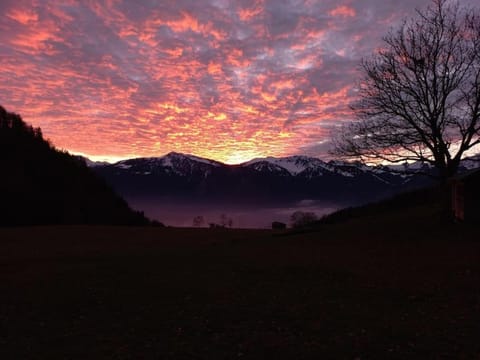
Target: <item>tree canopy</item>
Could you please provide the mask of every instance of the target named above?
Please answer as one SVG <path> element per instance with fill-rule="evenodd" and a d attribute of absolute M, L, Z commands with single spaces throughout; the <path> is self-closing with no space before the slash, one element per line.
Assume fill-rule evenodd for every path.
<path fill-rule="evenodd" d="M 437 177 L 445 179 L 454 175 L 465 152 L 480 143 L 480 11 L 476 8 L 470 8 L 448 0 L 435 0 L 424 10 L 418 10 L 413 18 L 405 20 L 399 28 L 391 30 L 385 37 L 381 49 L 361 62 L 363 76 L 358 87 L 359 99 L 352 107 L 358 120 L 345 125 L 334 136 L 334 154 L 363 160 L 385 160 L 391 162 L 420 161 L 431 164 L 435 168 Z"/>

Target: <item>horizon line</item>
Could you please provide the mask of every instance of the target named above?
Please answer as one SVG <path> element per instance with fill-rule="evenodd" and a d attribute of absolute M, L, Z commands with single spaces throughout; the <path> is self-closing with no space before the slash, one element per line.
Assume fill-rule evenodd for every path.
<path fill-rule="evenodd" d="M 331 158 L 327 159 L 316 156 L 307 155 L 303 154 L 298 154 L 283 156 L 260 156 L 251 158 L 251 159 L 239 162 L 227 162 L 193 154 L 180 152 L 176 151 L 170 151 L 161 155 L 157 156 L 144 156 L 133 154 L 125 157 L 123 156 L 91 155 L 81 152 L 71 151 L 67 150 L 71 154 L 77 156 L 81 156 L 91 161 L 96 162 L 106 162 L 110 164 L 114 164 L 123 161 L 135 159 L 148 158 L 161 158 L 166 156 L 170 154 L 178 154 L 186 156 L 190 156 L 195 157 L 201 159 L 212 161 L 226 165 L 240 165 L 254 160 L 261 159 L 266 159 L 270 158 L 281 159 L 293 157 L 305 157 L 318 159 L 326 162 L 336 159 Z"/>

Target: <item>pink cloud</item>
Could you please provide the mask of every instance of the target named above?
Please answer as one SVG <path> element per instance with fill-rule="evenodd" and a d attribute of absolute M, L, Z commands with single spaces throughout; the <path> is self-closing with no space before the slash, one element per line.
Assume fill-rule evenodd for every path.
<path fill-rule="evenodd" d="M 336 17 L 354 17 L 356 16 L 356 12 L 355 9 L 345 5 L 340 5 L 342 6 L 338 6 L 329 12 L 329 15 Z"/>
<path fill-rule="evenodd" d="M 45 134 L 58 147 L 92 156 L 114 158 L 137 156 L 158 156 L 171 151 L 187 152 L 229 162 L 237 162 L 260 156 L 278 156 L 306 152 L 316 156 L 317 144 L 328 142 L 328 133 L 334 124 L 351 118 L 348 105 L 354 97 L 356 69 L 361 58 L 379 47 L 381 36 L 405 15 L 412 14 L 413 7 L 423 5 L 422 0 L 410 0 L 394 3 L 388 2 L 340 0 L 294 2 L 286 0 L 264 1 L 246 0 L 239 6 L 228 6 L 223 1 L 164 1 L 157 5 L 121 0 L 100 1 L 1 1 L 0 10 L 6 15 L 0 18 L 0 90 L 2 105 L 11 111 L 21 113 L 25 120 L 43 128 Z"/>
<path fill-rule="evenodd" d="M 8 13 L 6 15 L 7 17 L 12 19 L 22 24 L 23 25 L 27 25 L 30 23 L 34 23 L 38 21 L 38 14 L 36 13 L 31 9 L 13 9 Z"/>

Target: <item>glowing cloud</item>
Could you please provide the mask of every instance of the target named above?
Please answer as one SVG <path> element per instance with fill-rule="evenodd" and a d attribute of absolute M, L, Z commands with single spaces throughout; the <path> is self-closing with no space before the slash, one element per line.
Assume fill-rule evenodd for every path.
<path fill-rule="evenodd" d="M 423 0 L 408 0 L 394 3 L 377 0 L 304 1 L 282 0 L 246 0 L 230 2 L 216 0 L 137 2 L 122 0 L 88 1 L 68 1 L 1 0 L 0 6 L 0 73 L 0 104 L 22 115 L 26 121 L 42 128 L 44 133 L 56 146 L 97 159 L 117 159 L 136 156 L 159 156 L 171 151 L 185 152 L 233 163 L 261 156 L 279 156 L 300 153 L 323 156 L 328 146 L 328 133 L 341 121 L 350 119 L 349 103 L 353 100 L 357 65 L 361 58 L 380 46 L 381 36 L 417 6 L 425 6 Z"/>
<path fill-rule="evenodd" d="M 343 5 L 341 6 L 339 6 L 330 11 L 329 13 L 331 16 L 348 17 L 354 17 L 356 16 L 356 12 L 353 8 Z"/>

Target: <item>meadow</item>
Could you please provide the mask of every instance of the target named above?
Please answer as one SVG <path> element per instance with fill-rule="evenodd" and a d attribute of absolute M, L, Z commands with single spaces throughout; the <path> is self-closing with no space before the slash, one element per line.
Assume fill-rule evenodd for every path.
<path fill-rule="evenodd" d="M 321 226 L 312 233 L 277 233 L 267 230 L 212 229 L 81 226 L 0 228 L 0 359 L 375 359 L 478 358 L 480 354 L 478 339 L 480 332 L 480 243 L 475 225 L 446 223 L 426 209 L 420 207 L 413 210 L 357 218 L 341 223 Z"/>

